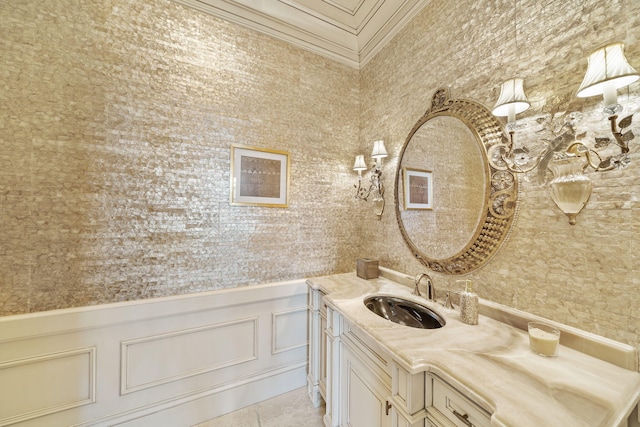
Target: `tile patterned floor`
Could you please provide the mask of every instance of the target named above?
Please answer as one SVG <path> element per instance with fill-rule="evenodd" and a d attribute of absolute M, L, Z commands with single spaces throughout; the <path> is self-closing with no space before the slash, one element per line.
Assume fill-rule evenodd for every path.
<path fill-rule="evenodd" d="M 324 406 L 314 408 L 307 394 L 306 386 L 276 397 L 222 416 L 213 419 L 192 427 L 323 427 L 322 417 L 325 411 Z"/>

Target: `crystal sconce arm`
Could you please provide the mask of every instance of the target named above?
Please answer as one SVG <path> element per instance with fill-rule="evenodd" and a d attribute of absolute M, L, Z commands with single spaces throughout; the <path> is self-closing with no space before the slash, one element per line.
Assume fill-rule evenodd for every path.
<path fill-rule="evenodd" d="M 544 183 L 547 168 L 552 170 L 554 177 L 550 183 L 551 196 L 555 203 L 569 218 L 569 224 L 576 225 L 576 217 L 588 201 L 592 188 L 591 180 L 582 173 L 590 166 L 596 171 L 604 171 L 625 168 L 629 162 L 629 143 L 634 137 L 633 131 L 626 129 L 631 126 L 632 119 L 631 115 L 617 122 L 618 115 L 623 109 L 617 100 L 617 89 L 625 87 L 639 79 L 640 75 L 627 61 L 623 53 L 624 43 L 613 43 L 595 51 L 589 58 L 587 72 L 577 93 L 577 97 L 604 96 L 604 112 L 608 115 L 613 141 L 609 138 L 595 138 L 595 151 L 576 139 L 573 121 L 580 113 L 570 113 L 568 122 L 563 125 L 562 132 L 538 156 L 530 156 L 527 147 L 517 148 L 514 143 L 515 123 L 515 115 L 529 108 L 529 103 L 524 93 L 522 79 L 512 79 L 503 83 L 500 95 L 493 111 L 494 115 L 508 117 L 506 128 L 509 134 L 509 141 L 498 147 L 497 160 L 510 171 L 518 173 L 526 173 L 538 167 L 539 182 Z M 596 150 L 607 147 L 612 142 L 620 148 L 620 154 L 603 159 Z"/>
<path fill-rule="evenodd" d="M 354 164 L 353 169 L 358 172 L 358 184 L 354 185 L 356 189 L 356 193 L 355 197 L 367 201 L 370 196 L 373 196 L 373 200 L 375 213 L 380 219 L 384 210 L 384 188 L 382 178 L 382 159 L 388 156 L 383 140 L 378 140 L 374 142 L 374 147 L 371 156 L 376 162 L 372 167 L 370 173 L 370 183 L 368 188 L 362 185 L 362 172 L 368 169 L 365 163 L 364 155 L 357 155 Z"/>

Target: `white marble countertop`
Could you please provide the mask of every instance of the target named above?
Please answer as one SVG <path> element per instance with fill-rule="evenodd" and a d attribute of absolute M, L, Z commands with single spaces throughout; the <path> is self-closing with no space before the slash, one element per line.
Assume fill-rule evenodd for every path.
<path fill-rule="evenodd" d="M 530 352 L 527 332 L 481 314 L 478 325 L 467 325 L 461 322 L 458 309 L 446 309 L 440 305 L 412 295 L 410 288 L 385 278 L 366 280 L 358 278 L 355 273 L 344 274 L 308 279 L 309 285 L 327 294 L 327 304 L 379 343 L 395 361 L 412 373 L 424 371 L 433 372 L 461 391 L 492 414 L 492 425 L 515 427 L 569 426 L 594 427 L 617 427 L 628 417 L 640 398 L 640 373 L 620 367 L 562 345 L 556 358 L 545 358 Z M 414 300 L 435 310 L 447 320 L 443 328 L 432 330 L 417 329 L 396 324 L 379 317 L 364 307 L 363 298 L 372 294 L 390 294 Z"/>

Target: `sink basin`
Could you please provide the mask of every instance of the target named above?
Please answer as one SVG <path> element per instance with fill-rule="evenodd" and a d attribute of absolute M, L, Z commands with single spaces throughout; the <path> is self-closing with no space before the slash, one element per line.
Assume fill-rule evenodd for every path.
<path fill-rule="evenodd" d="M 365 298 L 364 302 L 365 306 L 371 311 L 381 317 L 395 323 L 415 328 L 430 329 L 435 329 L 443 327 L 446 323 L 445 319 L 429 308 L 415 302 L 398 297 L 379 295 L 376 295 Z"/>

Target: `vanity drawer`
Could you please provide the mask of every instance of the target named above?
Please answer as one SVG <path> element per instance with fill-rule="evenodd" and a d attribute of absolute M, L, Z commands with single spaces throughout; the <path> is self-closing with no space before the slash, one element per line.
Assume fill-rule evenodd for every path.
<path fill-rule="evenodd" d="M 452 425 L 460 427 L 490 427 L 491 423 L 489 414 L 481 408 L 439 378 L 430 375 L 429 378 L 431 393 L 427 411 L 432 414 L 434 419 L 446 418 Z"/>

